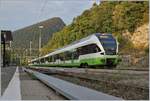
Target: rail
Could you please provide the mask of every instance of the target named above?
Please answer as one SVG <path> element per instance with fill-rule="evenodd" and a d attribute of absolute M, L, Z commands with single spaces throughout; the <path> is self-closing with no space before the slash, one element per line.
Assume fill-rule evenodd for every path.
<path fill-rule="evenodd" d="M 37 77 L 40 80 L 45 83 L 45 84 L 53 89 L 57 92 L 61 94 L 67 98 L 71 100 L 121 100 L 121 98 L 116 97 L 100 92 L 87 88 L 82 86 L 76 85 L 72 83 L 59 79 L 54 77 L 43 74 L 29 69 L 26 69 L 24 68 L 25 71 L 30 73 Z"/>

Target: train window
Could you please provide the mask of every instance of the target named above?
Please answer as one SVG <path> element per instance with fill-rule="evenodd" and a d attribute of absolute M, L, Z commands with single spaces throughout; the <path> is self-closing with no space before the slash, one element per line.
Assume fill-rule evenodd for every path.
<path fill-rule="evenodd" d="M 52 60 L 51 62 L 54 62 L 55 61 L 54 56 L 55 55 L 51 56 Z"/>
<path fill-rule="evenodd" d="M 46 57 L 45 60 L 49 62 L 53 61 L 52 60 L 52 57 L 50 56 L 48 57 Z"/>
<path fill-rule="evenodd" d="M 53 61 L 52 62 L 56 61 L 56 59 L 60 59 L 62 61 L 67 60 L 71 60 L 73 58 L 74 59 L 78 59 L 79 55 L 81 55 L 93 53 L 100 52 L 100 48 L 95 44 L 88 44 L 90 45 L 83 46 L 76 49 L 73 50 L 75 51 L 68 51 L 54 55 L 50 57 L 49 61 Z"/>
<path fill-rule="evenodd" d="M 99 47 L 95 44 L 92 44 L 84 46 L 78 48 L 78 50 L 77 50 L 79 55 L 89 54 L 92 53 L 96 53 L 101 51 Z"/>
<path fill-rule="evenodd" d="M 89 47 L 90 53 L 95 53 L 100 52 L 100 48 L 95 44 L 91 44 Z"/>
<path fill-rule="evenodd" d="M 52 62 L 52 58 L 51 55 L 48 59 L 48 62 Z"/>
<path fill-rule="evenodd" d="M 65 60 L 69 60 L 72 59 L 72 52 L 68 51 L 66 51 L 65 54 Z"/>
<path fill-rule="evenodd" d="M 51 56 L 50 60 L 53 62 L 54 62 L 58 59 L 60 59 L 60 54 L 56 54 L 52 56 Z"/>
<path fill-rule="evenodd" d="M 73 57 L 74 59 L 78 59 L 79 55 L 78 49 L 77 51 L 73 52 Z"/>
<path fill-rule="evenodd" d="M 59 55 L 59 59 L 62 61 L 66 60 L 65 59 L 65 54 L 64 53 L 60 53 Z"/>
<path fill-rule="evenodd" d="M 57 58 L 57 55 L 54 55 L 53 58 L 53 62 L 55 62 Z"/>
<path fill-rule="evenodd" d="M 43 57 L 41 60 L 41 63 L 45 63 L 43 62 L 45 61 Z"/>
<path fill-rule="evenodd" d="M 39 63 L 39 60 L 37 60 L 33 62 Z"/>
<path fill-rule="evenodd" d="M 56 59 L 59 59 L 59 54 L 56 54 Z"/>
<path fill-rule="evenodd" d="M 47 57 L 46 56 L 45 61 L 49 61 L 49 57 Z"/>

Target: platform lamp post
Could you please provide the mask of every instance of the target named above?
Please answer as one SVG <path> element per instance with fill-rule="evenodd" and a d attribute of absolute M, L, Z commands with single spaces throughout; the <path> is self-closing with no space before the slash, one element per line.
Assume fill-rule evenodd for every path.
<path fill-rule="evenodd" d="M 5 44 L 6 38 L 6 34 L 3 34 L 3 67 L 5 67 L 6 63 L 5 59 L 6 57 L 6 48 L 5 46 L 6 42 Z"/>
<path fill-rule="evenodd" d="M 12 65 L 12 41 L 9 41 L 9 45 L 10 55 L 10 62 Z"/>
<path fill-rule="evenodd" d="M 39 56 L 40 58 L 41 46 L 41 38 L 42 28 L 43 30 L 44 26 L 39 26 L 40 33 L 39 34 Z M 40 59 L 39 62 L 40 64 Z"/>

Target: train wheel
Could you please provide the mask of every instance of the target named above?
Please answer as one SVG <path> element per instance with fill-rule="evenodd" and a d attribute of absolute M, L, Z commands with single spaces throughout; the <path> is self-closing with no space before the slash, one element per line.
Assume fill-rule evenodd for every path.
<path fill-rule="evenodd" d="M 88 68 L 88 64 L 86 62 L 83 66 L 83 68 Z"/>
<path fill-rule="evenodd" d="M 80 68 L 88 68 L 88 64 L 86 63 L 82 63 L 81 65 L 80 63 Z"/>
<path fill-rule="evenodd" d="M 79 67 L 79 68 L 83 68 L 83 63 L 81 63 Z"/>

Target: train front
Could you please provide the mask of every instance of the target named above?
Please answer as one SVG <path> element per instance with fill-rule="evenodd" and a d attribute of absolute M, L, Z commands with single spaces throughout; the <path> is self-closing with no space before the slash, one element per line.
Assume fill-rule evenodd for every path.
<path fill-rule="evenodd" d="M 120 60 L 118 54 L 118 43 L 114 37 L 113 38 L 112 34 L 96 34 L 96 35 L 98 38 L 102 46 L 105 51 L 103 55 L 104 55 L 104 61 L 105 65 L 112 66 L 116 66 L 119 62 Z"/>

